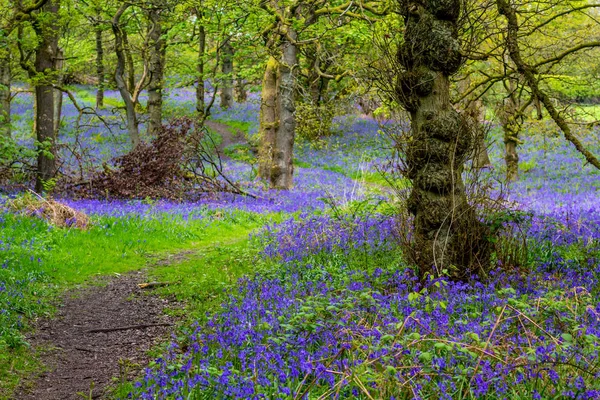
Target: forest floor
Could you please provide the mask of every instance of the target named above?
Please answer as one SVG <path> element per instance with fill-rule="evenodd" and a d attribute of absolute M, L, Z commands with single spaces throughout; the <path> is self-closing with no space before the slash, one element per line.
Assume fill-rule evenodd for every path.
<path fill-rule="evenodd" d="M 99 284 L 65 294 L 55 318 L 41 321 L 28 340 L 37 350 L 44 369 L 38 377 L 29 381 L 18 391 L 16 398 L 25 400 L 30 399 L 43 400 L 95 398 L 104 397 L 108 388 L 115 383 L 115 378 L 123 380 L 135 378 L 139 372 L 151 359 L 149 352 L 153 347 L 167 339 L 175 321 L 174 317 L 164 314 L 165 308 L 176 306 L 173 302 L 144 292 L 138 285 L 147 281 L 146 275 L 142 270 L 102 280 Z"/>
<path fill-rule="evenodd" d="M 240 248 L 246 248 L 248 232 L 241 223 L 230 224 L 209 234 L 200 242 L 190 242 L 186 248 L 170 248 L 144 254 L 145 266 L 143 270 L 132 270 L 140 267 L 132 265 L 118 271 L 110 266 L 111 260 L 107 259 L 105 264 L 108 269 L 101 274 L 91 274 L 74 288 L 63 287 L 63 294 L 56 297 L 56 314 L 37 321 L 26 338 L 35 354 L 31 376 L 22 380 L 20 386 L 10 398 L 26 400 L 86 399 L 113 398 L 118 395 L 119 387 L 133 381 L 156 355 L 156 350 L 165 345 L 176 334 L 177 326 L 192 315 L 197 319 L 201 313 L 215 305 L 222 287 L 220 282 L 211 281 L 214 276 L 229 277 L 230 284 L 242 275 L 223 266 L 223 260 L 239 253 L 232 251 L 226 257 L 220 249 L 221 240 L 233 236 L 234 240 L 225 244 L 235 246 L 240 238 Z M 208 130 L 219 135 L 217 147 L 221 155 L 228 146 L 244 142 L 244 132 L 217 121 L 207 121 Z M 200 260 L 206 268 L 201 278 L 193 277 L 183 278 L 190 263 L 197 265 Z M 161 278 L 158 288 L 140 288 L 140 284 L 151 282 Z M 102 249 L 93 252 L 93 256 L 100 258 Z M 172 279 L 167 285 L 163 285 L 166 279 Z"/>

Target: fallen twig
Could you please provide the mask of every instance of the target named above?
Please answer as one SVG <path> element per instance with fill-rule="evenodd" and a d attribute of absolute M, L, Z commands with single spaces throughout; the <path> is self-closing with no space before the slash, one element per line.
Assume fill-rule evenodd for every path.
<path fill-rule="evenodd" d="M 157 287 L 167 286 L 168 285 L 173 284 L 173 282 L 147 282 L 149 283 L 144 283 L 138 284 L 138 287 L 141 289 L 147 289 Z"/>
<path fill-rule="evenodd" d="M 152 327 L 165 326 L 173 326 L 169 323 L 157 323 L 155 324 L 146 324 L 126 326 L 110 328 L 100 328 L 92 329 L 85 332 L 88 333 L 107 333 L 116 331 L 120 331 L 138 329 L 144 329 Z"/>

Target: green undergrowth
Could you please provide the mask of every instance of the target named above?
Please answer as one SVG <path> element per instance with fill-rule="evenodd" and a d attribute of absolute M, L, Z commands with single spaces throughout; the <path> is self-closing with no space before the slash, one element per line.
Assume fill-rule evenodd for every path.
<path fill-rule="evenodd" d="M 21 216 L 9 213 L 0 214 L 0 325 L 0 398 L 10 398 L 9 394 L 19 383 L 19 379 L 38 368 L 34 361 L 34 355 L 24 337 L 34 319 L 53 316 L 54 305 L 61 294 L 70 289 L 103 282 L 96 277 L 111 276 L 148 268 L 149 279 L 174 283 L 155 292 L 162 295 L 174 297 L 186 304 L 182 315 L 194 309 L 194 319 L 220 302 L 219 297 L 224 287 L 235 282 L 239 277 L 252 271 L 252 262 L 239 263 L 246 255 L 245 250 L 249 235 L 254 229 L 281 218 L 278 214 L 264 216 L 247 212 L 208 211 L 202 219 L 185 220 L 180 217 L 161 215 L 151 218 L 131 217 L 92 217 L 92 227 L 84 231 L 75 229 L 55 228 L 39 218 Z"/>

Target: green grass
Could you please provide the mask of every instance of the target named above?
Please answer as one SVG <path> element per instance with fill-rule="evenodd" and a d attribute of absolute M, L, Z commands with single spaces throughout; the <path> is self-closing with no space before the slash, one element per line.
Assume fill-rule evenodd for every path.
<path fill-rule="evenodd" d="M 92 227 L 86 231 L 53 228 L 40 219 L 9 214 L 0 215 L 0 239 L 5 245 L 0 247 L 0 259 L 6 260 L 6 267 L 0 269 L 0 282 L 7 282 L 9 288 L 20 292 L 23 296 L 15 298 L 6 295 L 7 291 L 0 291 L 0 309 L 7 309 L 10 313 L 1 315 L 0 340 L 0 398 L 8 398 L 21 379 L 39 368 L 32 350 L 23 339 L 23 334 L 29 330 L 31 319 L 52 316 L 54 302 L 60 294 L 71 288 L 96 282 L 94 277 L 125 273 L 148 267 L 150 279 L 160 281 L 171 281 L 175 283 L 156 291 L 161 295 L 174 297 L 186 303 L 184 310 L 173 310 L 189 322 L 220 305 L 225 287 L 236 282 L 238 278 L 253 271 L 252 253 L 248 246 L 249 233 L 269 221 L 280 219 L 278 215 L 263 216 L 242 211 L 230 212 L 207 211 L 204 219 L 186 221 L 179 217 L 161 216 L 151 219 L 135 217 L 108 217 L 94 218 Z M 168 256 L 186 253 L 186 258 Z"/>

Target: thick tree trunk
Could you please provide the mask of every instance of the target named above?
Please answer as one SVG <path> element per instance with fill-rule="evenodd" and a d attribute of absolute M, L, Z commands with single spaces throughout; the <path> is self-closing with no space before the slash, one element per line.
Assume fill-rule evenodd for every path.
<path fill-rule="evenodd" d="M 150 39 L 149 58 L 149 69 L 150 79 L 148 87 L 148 111 L 149 115 L 148 128 L 149 135 L 156 135 L 160 132 L 162 125 L 163 101 L 164 68 L 165 52 L 166 48 L 162 36 L 162 32 L 160 15 L 158 9 L 154 8 L 149 13 L 149 18 L 151 25 L 149 35 Z"/>
<path fill-rule="evenodd" d="M 296 120 L 295 119 L 295 102 L 296 74 L 298 65 L 297 45 L 284 38 L 282 41 L 282 61 L 279 67 L 279 80 L 277 104 L 279 116 L 279 121 L 276 139 L 276 145 L 273 150 L 273 165 L 270 176 L 271 184 L 273 188 L 289 190 L 293 184 L 293 149 L 295 137 Z M 292 40 L 296 40 L 297 33 L 290 27 L 287 33 Z"/>
<path fill-rule="evenodd" d="M 221 49 L 222 53 L 222 64 L 223 84 L 221 90 L 220 105 L 222 109 L 229 109 L 233 104 L 233 49 L 229 38 L 223 44 Z"/>
<path fill-rule="evenodd" d="M 38 152 L 37 169 L 35 190 L 40 193 L 46 191 L 48 182 L 55 177 L 56 170 L 55 155 L 56 132 L 55 127 L 55 90 L 52 85 L 54 77 L 50 74 L 55 70 L 58 56 L 58 43 L 59 35 L 57 19 L 60 4 L 58 0 L 54 0 L 43 6 L 42 12 L 50 14 L 49 18 L 37 19 L 34 28 L 38 37 L 38 44 L 36 48 L 34 66 L 36 73 L 37 83 L 35 87 L 36 109 L 35 117 L 36 127 L 36 136 L 38 143 Z"/>
<path fill-rule="evenodd" d="M 278 104 L 277 99 L 278 95 L 279 69 L 279 62 L 273 57 L 271 57 L 267 63 L 262 83 L 259 136 L 260 140 L 259 155 L 259 177 L 267 182 L 271 182 L 271 172 L 273 165 L 273 154 L 276 144 L 276 139 L 278 127 Z"/>
<path fill-rule="evenodd" d="M 104 59 L 104 52 L 102 36 L 102 28 L 100 23 L 96 22 L 94 25 L 96 44 L 96 73 L 98 84 L 97 82 L 96 104 L 96 108 L 99 109 L 104 106 Z M 98 20 L 100 19 L 100 15 L 97 15 Z"/>
<path fill-rule="evenodd" d="M 460 11 L 460 1 L 441 2 L 426 0 L 421 5 L 411 4 L 403 10 L 406 27 L 403 44 L 398 53 L 399 61 L 407 70 L 398 79 L 398 99 L 411 114 L 411 140 L 407 145 L 407 174 L 413 185 L 408 202 L 408 209 L 414 216 L 413 242 L 415 250 L 415 260 L 420 269 L 421 277 L 429 273 L 438 276 L 448 273 L 453 279 L 465 279 L 489 262 L 487 230 L 478 220 L 475 211 L 468 203 L 462 177 L 463 165 L 471 149 L 472 136 L 467 122 L 451 105 L 449 95 L 449 76 L 457 71 L 462 64 L 456 24 Z"/>
<path fill-rule="evenodd" d="M 117 87 L 125 104 L 126 110 L 126 118 L 128 131 L 133 148 L 137 147 L 140 143 L 138 122 L 135 107 L 135 102 L 129 89 L 124 76 L 125 72 L 126 56 L 124 41 L 125 36 L 123 31 L 120 26 L 120 18 L 125 11 L 129 6 L 129 4 L 123 4 L 116 13 L 112 21 L 112 28 L 115 38 L 115 50 L 117 58 L 117 62 L 115 72 L 115 79 Z M 130 82 L 129 87 L 135 87 L 135 84 Z"/>
<path fill-rule="evenodd" d="M 204 25 L 200 25 L 198 37 L 198 57 L 197 68 L 198 78 L 196 89 L 196 110 L 199 118 L 202 120 L 205 115 L 205 89 L 204 76 L 205 60 L 206 34 Z M 197 11 L 197 18 L 202 19 L 203 15 L 202 11 Z"/>
<path fill-rule="evenodd" d="M 11 79 L 10 56 L 7 49 L 6 53 L 4 53 L 4 44 L 0 44 L 0 136 L 10 137 L 11 135 L 11 89 Z"/>

